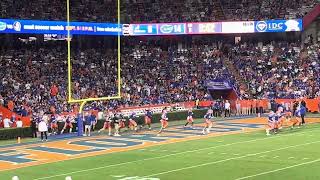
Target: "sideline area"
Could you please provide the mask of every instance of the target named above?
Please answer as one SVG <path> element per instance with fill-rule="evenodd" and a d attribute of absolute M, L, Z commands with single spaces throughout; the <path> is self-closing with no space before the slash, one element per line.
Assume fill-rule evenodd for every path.
<path fill-rule="evenodd" d="M 247 117 L 245 118 L 217 120 L 210 134 L 206 135 L 202 135 L 202 127 L 201 120 L 196 120 L 197 123 L 193 129 L 189 128 L 184 129 L 180 122 L 172 122 L 171 127 L 166 130 L 160 137 L 156 136 L 156 130 L 148 131 L 143 131 L 136 133 L 127 133 L 120 137 L 101 135 L 96 135 L 89 137 L 85 137 L 67 136 L 60 139 L 52 139 L 48 142 L 30 142 L 19 144 L 4 145 L 0 146 L 0 167 L 1 171 L 10 170 L 30 166 L 55 162 L 104 154 L 126 151 L 137 149 L 143 149 L 147 147 L 163 144 L 173 143 L 197 139 L 201 139 L 216 136 L 220 136 L 229 134 L 233 134 L 256 131 L 264 128 L 265 118 L 252 118 Z M 307 122 L 320 122 L 320 118 L 307 118 Z"/>

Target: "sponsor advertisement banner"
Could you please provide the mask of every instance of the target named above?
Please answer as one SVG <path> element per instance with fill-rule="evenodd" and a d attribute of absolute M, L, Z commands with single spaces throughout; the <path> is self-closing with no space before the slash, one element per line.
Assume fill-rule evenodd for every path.
<path fill-rule="evenodd" d="M 0 33 L 9 33 L 42 34 L 67 34 L 67 30 L 69 29 L 71 34 L 75 34 L 98 35 L 118 35 L 118 31 L 122 36 L 122 27 L 118 28 L 118 24 L 106 23 L 97 23 L 75 22 L 70 22 L 70 26 L 67 26 L 67 22 L 61 21 L 48 21 L 26 20 L 4 19 L 0 19 Z"/>
<path fill-rule="evenodd" d="M 190 34 L 211 34 L 222 33 L 222 24 L 219 22 L 206 22 L 202 23 L 187 23 L 187 33 Z"/>
<path fill-rule="evenodd" d="M 255 21 L 255 32 L 284 32 L 297 31 L 301 31 L 303 30 L 303 26 L 302 19 L 293 19 L 291 20 L 275 20 L 259 21 Z"/>

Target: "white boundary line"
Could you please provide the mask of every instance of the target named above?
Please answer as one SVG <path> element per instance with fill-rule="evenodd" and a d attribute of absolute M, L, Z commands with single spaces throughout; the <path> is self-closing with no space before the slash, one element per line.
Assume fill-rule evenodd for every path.
<path fill-rule="evenodd" d="M 204 148 L 197 149 L 193 150 L 185 151 L 177 153 L 161 156 L 150 158 L 148 158 L 137 160 L 126 162 L 115 164 L 109 165 L 93 168 L 81 170 L 65 173 L 49 176 L 47 176 L 39 178 L 33 179 L 36 180 L 48 179 L 52 178 L 57 177 L 79 173 L 97 170 L 106 168 L 111 167 L 119 166 L 128 164 L 146 161 L 151 160 L 160 159 L 168 157 L 177 155 L 190 153 L 204 150 L 213 149 L 239 144 L 254 142 L 264 140 L 273 139 L 282 137 L 291 136 L 298 134 L 303 134 L 313 132 L 312 129 L 311 131 L 298 133 L 287 134 L 274 136 L 270 137 L 266 137 L 257 139 L 250 140 L 237 142 L 221 145 Z M 313 130 L 316 131 L 318 130 Z"/>
<path fill-rule="evenodd" d="M 257 174 L 243 177 L 235 179 L 235 180 L 239 180 L 248 179 L 250 178 L 259 176 L 272 173 L 285 170 L 288 169 L 289 169 L 300 166 L 311 164 L 313 163 L 320 162 L 320 159 L 316 159 L 316 160 L 311 161 L 298 164 L 290 166 L 289 166 L 282 168 L 270 171 L 269 171 L 262 173 Z"/>
<path fill-rule="evenodd" d="M 278 151 L 295 147 L 303 146 L 312 144 L 319 143 L 320 141 L 316 141 L 308 143 L 307 143 L 295 145 L 285 147 L 272 150 L 260 152 L 260 153 L 249 154 L 242 156 L 231 158 L 221 160 L 217 161 L 210 162 L 197 165 L 181 168 L 168 171 L 160 172 L 162 173 L 157 173 L 145 176 L 142 178 L 154 177 L 160 175 L 166 174 L 183 170 L 185 170 L 200 167 L 209 165 L 216 164 L 232 160 L 235 160 L 252 156 L 254 156 L 267 153 Z M 320 159 L 317 160 L 320 161 Z M 239 180 L 241 179 L 236 179 Z"/>

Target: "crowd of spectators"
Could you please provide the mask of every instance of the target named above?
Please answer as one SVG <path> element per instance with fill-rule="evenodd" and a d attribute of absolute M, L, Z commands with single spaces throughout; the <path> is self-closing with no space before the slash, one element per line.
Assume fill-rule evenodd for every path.
<path fill-rule="evenodd" d="M 302 17 L 317 4 L 319 0 L 233 0 L 177 0 L 173 1 L 165 0 L 161 1 L 149 0 L 121 0 L 121 23 L 150 22 L 191 22 L 230 20 L 249 20 L 293 18 Z M 66 1 L 52 0 L 22 0 L 18 1 L 2 0 L 0 3 L 0 17 L 5 18 L 28 19 L 53 20 L 67 20 Z M 75 21 L 106 22 L 117 22 L 117 1 L 111 0 L 70 0 L 70 20 Z"/>
<path fill-rule="evenodd" d="M 206 80 L 220 77 L 230 79 L 230 82 L 234 83 L 232 76 L 224 66 L 222 62 L 222 53 L 217 47 L 207 46 L 197 46 L 181 49 L 172 48 L 168 50 L 164 50 L 155 45 L 148 45 L 142 43 L 133 48 L 127 48 L 123 49 L 121 57 L 122 64 L 121 67 L 122 86 L 121 88 L 123 99 L 115 101 L 109 101 L 107 105 L 112 107 L 117 106 L 129 106 L 149 104 L 170 103 L 185 101 L 192 101 L 198 99 L 208 99 L 211 97 L 206 92 L 204 85 Z M 38 47 L 31 45 L 25 45 L 18 48 L 6 48 L 1 50 L 0 61 L 0 95 L 1 103 L 10 109 L 24 116 L 35 110 L 41 113 L 49 111 L 63 112 L 72 110 L 72 107 L 67 102 L 67 52 L 65 47 L 54 44 L 50 46 Z M 108 50 L 96 48 L 89 48 L 81 50 L 78 49 L 71 52 L 72 70 L 72 95 L 73 99 L 78 99 L 111 96 L 117 96 L 117 54 L 115 50 Z M 100 107 L 101 103 L 97 103 L 92 106 Z"/>
<path fill-rule="evenodd" d="M 243 20 L 278 19 L 284 19 L 297 18 L 301 18 L 308 12 L 317 4 L 319 4 L 319 0 L 261 0 L 224 0 L 226 1 L 221 1 L 226 19 L 233 20 Z"/>
<path fill-rule="evenodd" d="M 319 96 L 320 78 L 320 52 L 318 44 L 312 45 L 303 45 L 299 43 L 275 42 L 267 45 L 247 43 L 233 47 L 232 51 L 229 55 L 229 57 L 234 63 L 240 75 L 245 81 L 249 90 L 250 97 L 267 98 L 271 99 L 276 98 L 289 98 L 306 97 L 313 98 Z"/>
<path fill-rule="evenodd" d="M 297 43 L 276 42 L 267 45 L 248 43 L 233 45 L 228 53 L 224 51 L 215 44 L 199 44 L 195 43 L 190 47 L 182 48 L 172 47 L 166 49 L 151 43 L 140 42 L 122 49 L 121 62 L 121 91 L 122 99 L 109 101 L 103 104 L 99 102 L 92 103 L 90 108 L 120 107 L 154 104 L 171 103 L 200 100 L 206 100 L 211 98 L 206 89 L 206 81 L 221 78 L 232 84 L 241 98 L 294 98 L 303 96 L 312 97 L 320 96 L 319 92 L 320 82 L 320 50 L 317 44 L 304 45 Z M 72 111 L 75 107 L 67 103 L 68 96 L 67 79 L 67 49 L 54 43 L 40 48 L 32 45 L 24 45 L 17 48 L 5 48 L 1 50 L 0 59 L 0 103 L 24 116 L 31 112 L 43 113 L 48 111 L 63 112 Z M 103 48 L 85 48 L 75 50 L 71 52 L 72 70 L 72 95 L 73 99 L 113 96 L 117 96 L 117 51 Z M 239 90 L 241 85 L 240 80 L 235 80 L 238 75 L 245 81 L 248 91 L 243 93 Z M 227 58 L 234 64 L 236 71 L 227 66 L 223 61 Z"/>

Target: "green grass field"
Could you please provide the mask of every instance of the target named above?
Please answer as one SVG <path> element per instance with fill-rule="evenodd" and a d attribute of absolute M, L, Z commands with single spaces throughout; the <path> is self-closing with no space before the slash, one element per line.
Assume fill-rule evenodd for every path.
<path fill-rule="evenodd" d="M 97 156 L 23 168 L 9 171 L 0 172 L 0 180 L 11 179 L 12 176 L 18 175 L 21 180 L 41 179 L 62 180 L 67 176 L 71 176 L 73 180 L 112 180 L 116 179 L 129 180 L 186 180 L 205 179 L 234 180 L 248 179 L 271 180 L 316 180 L 320 179 L 320 151 L 320 130 L 319 123 L 298 129 L 292 130 L 285 130 L 280 134 L 267 137 L 262 131 L 206 138 L 198 140 L 156 146 L 143 149 Z"/>

